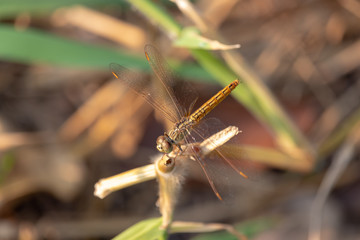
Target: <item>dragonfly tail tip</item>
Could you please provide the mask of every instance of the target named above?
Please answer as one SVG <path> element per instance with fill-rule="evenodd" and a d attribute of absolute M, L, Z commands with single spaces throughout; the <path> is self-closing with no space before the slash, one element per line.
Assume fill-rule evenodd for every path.
<path fill-rule="evenodd" d="M 243 173 L 244 172 L 239 171 L 239 174 L 246 179 L 248 179 L 248 176 Z"/>

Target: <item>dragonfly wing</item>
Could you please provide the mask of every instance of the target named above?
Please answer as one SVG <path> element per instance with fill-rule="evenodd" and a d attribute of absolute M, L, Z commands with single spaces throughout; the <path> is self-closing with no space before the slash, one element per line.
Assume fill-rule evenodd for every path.
<path fill-rule="evenodd" d="M 150 65 L 166 92 L 170 102 L 176 110 L 178 115 L 181 117 L 189 115 L 195 102 L 197 98 L 196 92 L 187 82 L 183 81 L 176 77 L 176 76 L 159 52 L 154 46 L 150 45 L 146 45 L 144 49 L 146 57 Z"/>
<path fill-rule="evenodd" d="M 122 66 L 115 63 L 110 63 L 110 69 L 115 77 L 120 80 L 133 90 L 138 94 L 145 98 L 145 100 L 149 103 L 156 109 L 162 112 L 166 118 L 175 123 L 180 119 L 178 112 L 173 106 L 170 100 L 167 96 L 163 96 L 164 92 L 160 89 L 157 89 L 152 82 L 151 79 L 145 77 Z"/>
<path fill-rule="evenodd" d="M 205 157 L 195 154 L 195 158 L 201 167 L 213 191 L 217 197 L 221 200 L 227 200 L 233 198 L 233 193 L 231 190 L 231 186 L 233 186 L 232 179 L 233 181 L 234 177 L 229 177 L 235 175 L 235 171 L 228 171 L 230 170 L 222 159 L 221 157 L 213 157 L 214 155 Z"/>
<path fill-rule="evenodd" d="M 202 168 L 211 186 L 217 197 L 222 201 L 224 197 L 226 198 L 231 197 L 233 192 L 232 186 L 234 186 L 234 181 L 239 182 L 239 177 L 244 179 L 248 178 L 244 171 L 244 165 L 241 160 L 245 157 L 241 154 L 243 153 L 229 154 L 224 152 L 224 148 L 221 147 L 217 148 L 208 155 L 204 156 L 196 149 L 196 145 L 190 145 L 195 147 L 192 151 L 195 158 Z M 213 134 L 224 129 L 225 127 L 220 120 L 213 118 L 209 118 L 207 119 L 203 119 L 197 126 L 193 128 L 190 135 L 184 140 L 188 143 L 197 142 L 201 142 L 203 141 Z M 232 139 L 230 142 L 237 142 Z"/>
<path fill-rule="evenodd" d="M 209 137 L 214 134 L 226 128 L 225 124 L 222 123 L 219 119 L 215 118 L 212 118 L 206 117 L 192 127 L 190 134 L 186 138 L 187 142 L 191 143 L 194 142 L 201 142 Z"/>

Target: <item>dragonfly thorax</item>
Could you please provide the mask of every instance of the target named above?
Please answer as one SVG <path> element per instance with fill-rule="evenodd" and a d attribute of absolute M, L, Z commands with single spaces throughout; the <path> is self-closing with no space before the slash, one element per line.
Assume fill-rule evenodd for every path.
<path fill-rule="evenodd" d="M 169 153 L 173 151 L 174 145 L 175 145 L 181 149 L 179 143 L 190 133 L 190 129 L 195 124 L 188 118 L 184 117 L 178 122 L 175 125 L 169 132 L 164 134 L 164 135 L 158 137 L 156 142 L 157 144 L 157 149 L 161 152 L 165 153 Z"/>

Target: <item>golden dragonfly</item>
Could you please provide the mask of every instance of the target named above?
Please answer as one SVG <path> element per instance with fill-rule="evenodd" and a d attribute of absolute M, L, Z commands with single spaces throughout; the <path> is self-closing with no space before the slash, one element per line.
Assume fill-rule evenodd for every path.
<path fill-rule="evenodd" d="M 221 90 L 191 114 L 192 109 L 197 99 L 197 95 L 193 89 L 188 83 L 176 79 L 170 68 L 158 50 L 152 45 L 146 45 L 144 49 L 146 58 L 156 76 L 158 81 L 152 81 L 151 79 L 145 78 L 126 68 L 118 64 L 114 63 L 110 64 L 112 74 L 141 96 L 156 109 L 160 111 L 164 116 L 174 124 L 172 129 L 157 138 L 156 142 L 156 146 L 159 151 L 166 154 L 170 153 L 176 148 L 182 152 L 181 143 L 190 143 L 205 139 L 213 131 L 218 130 L 218 128 L 212 128 L 220 122 L 216 120 L 207 121 L 202 119 L 230 94 L 239 84 L 239 80 L 235 80 Z M 222 199 L 217 185 L 218 179 L 222 172 L 220 168 L 216 167 L 212 167 L 213 163 L 209 160 L 205 159 L 193 148 L 192 157 L 197 160 L 204 172 L 213 190 L 218 198 Z M 246 174 L 231 160 L 225 157 L 223 153 L 219 150 L 215 150 L 218 159 L 222 160 L 225 164 L 226 168 L 231 168 L 244 178 L 248 178 Z"/>

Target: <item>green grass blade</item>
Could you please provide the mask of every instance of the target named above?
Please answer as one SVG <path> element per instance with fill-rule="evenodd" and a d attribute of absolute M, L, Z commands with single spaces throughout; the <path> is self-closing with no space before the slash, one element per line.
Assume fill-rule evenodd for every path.
<path fill-rule="evenodd" d="M 40 31 L 41 30 L 28 29 L 24 31 L 17 31 L 14 27 L 7 25 L 0 25 L 0 34 L 1 38 L 0 51 L 0 59 L 10 61 L 19 62 L 27 64 L 44 64 L 78 68 L 107 69 L 111 62 L 115 62 L 130 68 L 135 68 L 144 71 L 150 71 L 150 68 L 144 56 L 139 54 L 139 56 L 122 51 L 97 45 L 86 44 L 66 39 Z M 210 78 L 210 75 L 199 66 L 192 64 L 182 64 L 172 61 L 173 64 L 181 76 L 202 79 Z"/>
<path fill-rule="evenodd" d="M 256 235 L 265 231 L 272 228 L 275 224 L 274 223 L 274 219 L 268 218 L 262 218 L 244 222 L 236 225 L 235 228 L 238 231 L 242 233 L 250 239 L 256 236 Z M 226 240 L 237 240 L 238 238 L 225 231 L 220 231 L 220 232 L 201 234 L 195 237 L 191 238 L 191 240 L 215 240 L 219 239 Z"/>
<path fill-rule="evenodd" d="M 114 2 L 113 0 L 63 0 L 59 1 L 39 0 L 1 0 L 0 11 L 0 18 L 12 18 L 20 14 L 25 12 L 34 15 L 48 15 L 50 11 L 57 9 L 57 8 L 69 6 L 78 4 L 90 6 L 99 5 L 107 5 Z"/>
<path fill-rule="evenodd" d="M 164 229 L 160 229 L 160 227 L 162 223 L 162 218 L 154 218 L 150 219 L 144 220 L 132 226 L 120 234 L 113 238 L 113 240 L 164 240 L 167 238 L 167 234 L 165 230 Z"/>
<path fill-rule="evenodd" d="M 161 7 L 159 5 L 155 5 L 153 2 L 145 0 L 127 0 L 127 1 L 138 9 L 144 14 L 153 22 L 157 24 L 157 25 L 165 30 L 166 33 L 168 33 L 169 37 L 178 37 L 182 30 L 180 25 Z"/>
<path fill-rule="evenodd" d="M 17 31 L 12 26 L 0 25 L 0 34 L 1 38 L 0 51 L 0 59 L 26 63 L 37 63 L 75 67 L 108 68 L 109 63 L 116 62 L 143 69 L 148 69 L 146 61 L 140 56 L 136 57 L 132 55 L 109 48 L 95 45 L 88 45 L 69 40 L 39 31 L 39 30 L 30 29 L 23 31 Z"/>
<path fill-rule="evenodd" d="M 0 155 L 0 185 L 3 184 L 6 178 L 11 172 L 13 170 L 15 163 L 15 158 L 12 152 L 5 152 L 7 153 L 2 153 L 2 155 Z"/>

